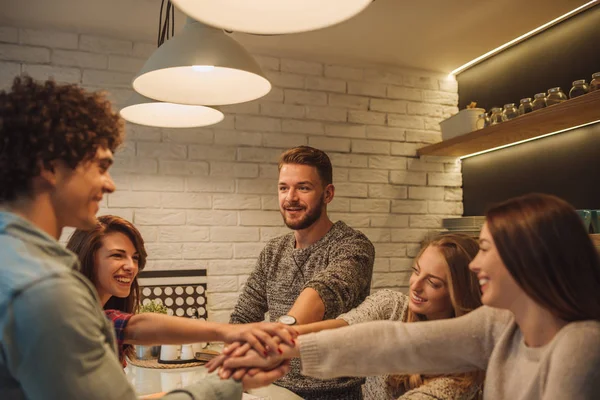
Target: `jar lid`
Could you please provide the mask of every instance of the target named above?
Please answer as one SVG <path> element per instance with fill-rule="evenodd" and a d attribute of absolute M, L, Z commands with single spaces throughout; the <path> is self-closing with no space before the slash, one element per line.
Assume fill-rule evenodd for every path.
<path fill-rule="evenodd" d="M 586 84 L 586 80 L 584 79 L 580 79 L 582 80 L 577 80 L 573 82 L 573 86 L 578 85 L 584 85 Z"/>
<path fill-rule="evenodd" d="M 515 106 L 515 104 L 513 103 L 507 103 L 509 104 L 505 104 L 504 107 L 505 109 L 510 108 L 514 108 Z"/>
<path fill-rule="evenodd" d="M 534 98 L 537 99 L 541 98 L 545 98 L 546 94 L 544 93 L 538 93 L 534 95 Z"/>
<path fill-rule="evenodd" d="M 561 90 L 561 88 L 559 87 L 555 87 L 550 89 L 549 88 L 548 93 L 553 93 L 560 92 Z"/>
<path fill-rule="evenodd" d="M 494 107 L 491 109 L 492 113 L 497 112 L 501 112 L 502 110 L 502 109 L 498 107 Z"/>
<path fill-rule="evenodd" d="M 593 74 L 592 77 L 593 79 L 600 78 L 600 72 L 597 72 Z"/>
<path fill-rule="evenodd" d="M 521 103 L 531 102 L 532 99 L 530 98 L 524 98 L 520 100 L 520 104 Z"/>

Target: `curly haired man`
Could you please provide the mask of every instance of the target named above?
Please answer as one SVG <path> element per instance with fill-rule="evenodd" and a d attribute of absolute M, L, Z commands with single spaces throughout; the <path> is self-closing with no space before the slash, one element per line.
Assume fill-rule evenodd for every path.
<path fill-rule="evenodd" d="M 59 85 L 51 81 L 37 83 L 27 77 L 14 80 L 11 92 L 0 91 L 0 396 L 3 400 L 22 399 L 137 399 L 117 359 L 114 331 L 99 305 L 95 287 L 76 270 L 78 264 L 77 257 L 56 242 L 65 226 L 86 229 L 94 227 L 99 204 L 104 194 L 114 192 L 115 186 L 108 171 L 113 161 L 113 153 L 123 139 L 123 124 L 106 99 L 99 93 L 87 93 L 75 85 Z M 214 378 L 167 395 L 166 399 L 241 399 L 242 384 Z M 244 383 L 245 387 L 264 385 L 282 376 L 286 369 L 263 372 L 261 377 Z"/>

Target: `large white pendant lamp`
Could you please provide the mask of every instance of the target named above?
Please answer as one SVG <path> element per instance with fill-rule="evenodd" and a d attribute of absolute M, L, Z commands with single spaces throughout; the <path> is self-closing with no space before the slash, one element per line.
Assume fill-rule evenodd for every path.
<path fill-rule="evenodd" d="M 200 105 L 189 105 L 161 102 L 150 99 L 135 93 L 129 100 L 127 105 L 120 110 L 120 115 L 127 121 L 142 125 L 167 128 L 184 128 L 201 127 L 215 124 L 223 120 L 224 116 L 222 112 L 213 108 Z"/>
<path fill-rule="evenodd" d="M 270 91 L 271 85 L 264 76 L 259 66 L 249 53 L 238 43 L 221 30 L 206 26 L 188 17 L 186 24 L 180 33 L 164 43 L 151 55 L 133 82 L 133 88 L 139 93 L 147 97 L 165 102 L 195 105 L 220 105 L 242 103 L 262 97 Z"/>
<path fill-rule="evenodd" d="M 319 29 L 336 24 L 351 18 L 365 9 L 374 0 L 171 0 L 174 5 L 187 15 L 194 19 L 210 25 L 228 30 L 259 34 L 273 34 L 296 33 Z"/>

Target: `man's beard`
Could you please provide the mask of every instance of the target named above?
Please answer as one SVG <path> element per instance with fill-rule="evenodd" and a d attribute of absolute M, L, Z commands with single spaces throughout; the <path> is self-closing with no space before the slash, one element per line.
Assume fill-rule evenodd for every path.
<path fill-rule="evenodd" d="M 285 215 L 285 210 L 282 210 L 281 212 L 284 222 L 289 229 L 296 230 L 302 230 L 307 228 L 314 224 L 321 216 L 325 204 L 324 201 L 324 193 L 317 207 L 312 210 L 304 215 L 300 220 L 294 222 L 288 221 Z M 288 207 L 298 206 L 298 204 L 294 204 L 290 203 L 285 206 Z"/>

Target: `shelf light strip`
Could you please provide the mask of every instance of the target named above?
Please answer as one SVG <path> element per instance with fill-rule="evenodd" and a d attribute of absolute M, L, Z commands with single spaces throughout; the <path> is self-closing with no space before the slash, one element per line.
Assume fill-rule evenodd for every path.
<path fill-rule="evenodd" d="M 522 35 L 490 51 L 468 62 L 452 71 L 449 75 L 454 76 L 476 64 L 502 51 L 507 48 L 524 40 L 568 18 L 577 13 L 593 6 L 599 0 L 592 0 L 585 4 L 572 10 L 565 14 Z"/>
<path fill-rule="evenodd" d="M 509 147 L 532 141 L 569 131 L 587 126 L 595 124 L 600 122 L 600 119 L 594 121 L 576 126 L 571 127 L 549 133 L 515 142 L 508 144 L 485 150 L 473 153 L 463 156 L 459 157 L 460 160 L 480 155 L 498 150 Z"/>

